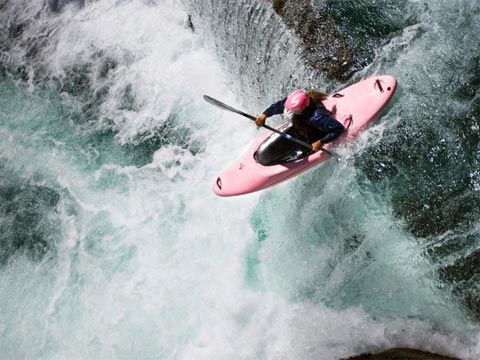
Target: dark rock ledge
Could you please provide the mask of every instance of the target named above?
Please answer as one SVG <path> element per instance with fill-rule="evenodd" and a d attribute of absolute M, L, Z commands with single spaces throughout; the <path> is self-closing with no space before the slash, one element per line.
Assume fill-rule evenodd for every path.
<path fill-rule="evenodd" d="M 356 71 L 358 66 L 355 51 L 349 44 L 345 36 L 337 30 L 336 26 L 330 17 L 315 11 L 308 0 L 273 0 L 273 9 L 282 19 L 288 28 L 292 29 L 298 36 L 303 46 L 303 51 L 302 55 L 306 63 L 313 68 L 325 74 L 331 78 L 342 80 L 346 80 Z"/>
<path fill-rule="evenodd" d="M 442 355 L 432 353 L 424 351 L 417 350 L 405 348 L 394 348 L 383 352 L 375 354 L 363 354 L 345 359 L 341 360 L 460 360 L 460 359 Z"/>

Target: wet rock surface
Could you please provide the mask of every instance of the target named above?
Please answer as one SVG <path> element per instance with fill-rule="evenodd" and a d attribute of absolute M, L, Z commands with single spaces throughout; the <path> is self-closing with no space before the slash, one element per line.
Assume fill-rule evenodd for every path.
<path fill-rule="evenodd" d="M 360 67 L 353 48 L 349 44 L 345 36 L 337 30 L 334 22 L 327 16 L 313 9 L 309 1 L 303 0 L 298 1 L 282 0 L 273 0 L 273 8 L 276 13 L 281 16 L 286 25 L 296 33 L 303 44 L 304 50 L 303 56 L 307 64 L 326 74 L 330 77 L 343 80 L 348 78 Z"/>
<path fill-rule="evenodd" d="M 458 360 L 460 359 L 451 357 L 418 350 L 403 348 L 395 348 L 380 353 L 374 354 L 364 354 L 348 358 L 342 360 Z"/>
<path fill-rule="evenodd" d="M 273 0 L 272 5 L 274 10 L 282 19 L 288 28 L 294 31 L 303 45 L 303 51 L 302 56 L 307 64 L 331 78 L 341 80 L 345 80 L 349 78 L 357 71 L 361 70 L 373 61 L 375 54 L 375 50 L 387 42 L 406 27 L 415 23 L 416 19 L 408 14 L 406 1 L 382 0 L 378 2 L 342 0 L 319 2 L 313 2 L 305 0 L 294 1 L 288 0 Z"/>

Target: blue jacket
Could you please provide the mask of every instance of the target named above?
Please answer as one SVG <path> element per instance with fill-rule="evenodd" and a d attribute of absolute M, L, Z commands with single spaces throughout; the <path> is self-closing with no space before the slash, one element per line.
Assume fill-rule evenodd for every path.
<path fill-rule="evenodd" d="M 345 129 L 342 124 L 331 116 L 329 111 L 324 107 L 319 107 L 312 99 L 309 105 L 302 114 L 297 115 L 296 114 L 292 120 L 295 130 L 297 130 L 297 136 L 305 138 L 304 140 L 313 142 L 319 140 L 324 144 L 332 141 L 339 137 Z M 284 106 L 287 99 L 286 98 L 269 106 L 263 113 L 269 117 L 273 115 L 283 114 L 284 110 Z"/>

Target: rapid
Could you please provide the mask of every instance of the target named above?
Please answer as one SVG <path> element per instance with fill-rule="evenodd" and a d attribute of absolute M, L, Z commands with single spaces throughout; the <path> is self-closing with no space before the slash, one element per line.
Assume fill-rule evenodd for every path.
<path fill-rule="evenodd" d="M 9 359 L 335 359 L 397 347 L 411 347 L 466 359 L 480 358 L 479 326 L 480 272 L 475 265 L 480 253 L 480 156 L 479 47 L 480 3 L 467 1 L 374 1 L 311 1 L 312 8 L 329 14 L 360 55 L 349 80 L 334 79 L 311 67 L 301 56 L 302 41 L 277 16 L 269 2 L 173 0 L 139 1 L 34 2 L 4 0 L 0 5 L 0 356 Z M 205 93 L 254 115 L 296 87 L 316 87 L 330 92 L 373 74 L 390 74 L 398 78 L 398 92 L 380 119 L 354 143 L 339 146 L 340 160 L 332 160 L 288 182 L 259 193 L 228 199 L 216 197 L 210 187 L 215 177 L 244 151 L 260 130 L 240 116 L 216 109 L 202 100 Z"/>

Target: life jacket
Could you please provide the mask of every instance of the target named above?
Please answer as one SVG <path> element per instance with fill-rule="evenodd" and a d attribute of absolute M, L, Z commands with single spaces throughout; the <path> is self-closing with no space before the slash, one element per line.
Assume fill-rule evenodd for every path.
<path fill-rule="evenodd" d="M 309 125 L 308 121 L 312 116 L 315 111 L 318 107 L 324 108 L 323 103 L 317 104 L 311 99 L 309 106 L 300 114 L 294 115 L 292 119 L 292 123 L 294 128 L 294 136 L 295 136 L 305 141 L 312 142 L 316 141 L 320 139 L 326 135 L 326 134 L 314 126 Z"/>

